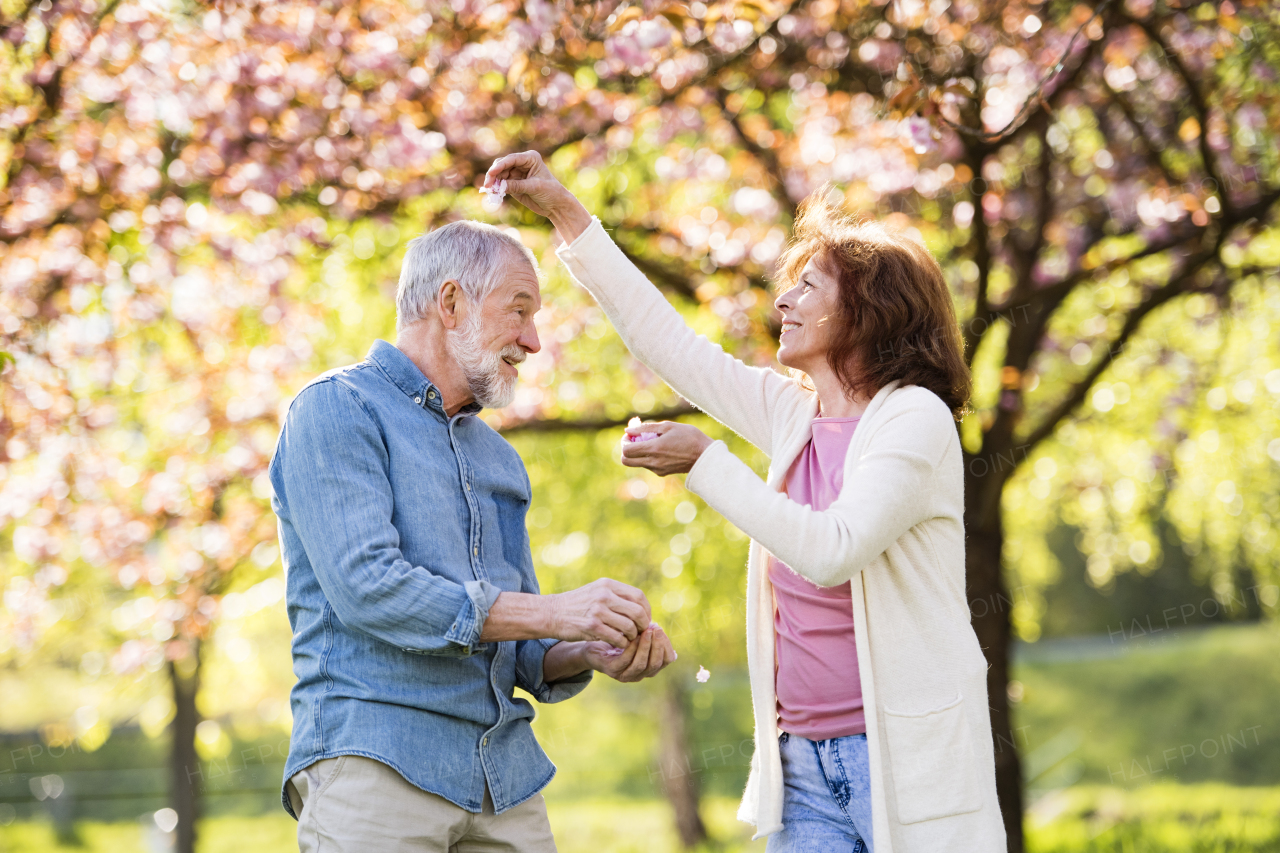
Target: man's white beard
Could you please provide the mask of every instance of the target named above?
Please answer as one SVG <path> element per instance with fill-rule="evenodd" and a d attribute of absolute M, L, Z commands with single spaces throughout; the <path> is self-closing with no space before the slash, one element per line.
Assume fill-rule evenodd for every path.
<path fill-rule="evenodd" d="M 475 313 L 460 329 L 449 334 L 447 342 L 450 353 L 462 369 L 470 390 L 478 404 L 485 408 L 499 409 L 510 405 L 514 398 L 517 376 L 506 376 L 503 372 L 503 358 L 519 363 L 527 356 L 522 348 L 513 344 L 496 353 L 489 350 L 483 344 L 482 324 L 479 314 Z"/>

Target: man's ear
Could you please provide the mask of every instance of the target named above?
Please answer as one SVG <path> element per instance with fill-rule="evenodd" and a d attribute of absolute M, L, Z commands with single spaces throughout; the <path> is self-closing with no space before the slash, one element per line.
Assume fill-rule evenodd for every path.
<path fill-rule="evenodd" d="M 458 281 L 450 279 L 442 284 L 437 295 L 436 304 L 442 323 L 446 329 L 452 330 L 457 328 L 462 321 L 465 308 L 466 298 Z"/>

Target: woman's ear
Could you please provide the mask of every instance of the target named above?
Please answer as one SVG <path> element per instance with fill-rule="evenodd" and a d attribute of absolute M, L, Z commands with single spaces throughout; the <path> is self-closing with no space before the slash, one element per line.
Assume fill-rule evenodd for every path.
<path fill-rule="evenodd" d="M 445 328 L 451 330 L 457 328 L 462 319 L 463 305 L 465 298 L 458 281 L 450 279 L 442 284 L 437 294 L 436 306 L 442 322 Z"/>

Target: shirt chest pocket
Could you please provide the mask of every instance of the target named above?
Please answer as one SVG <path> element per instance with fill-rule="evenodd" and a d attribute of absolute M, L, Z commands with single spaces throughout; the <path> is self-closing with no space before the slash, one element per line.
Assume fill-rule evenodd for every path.
<path fill-rule="evenodd" d="M 523 571 L 531 566 L 530 548 L 526 525 L 527 498 L 511 492 L 495 492 L 487 499 L 491 502 L 492 520 L 501 549 L 501 565 L 486 560 L 486 568 L 491 574 L 490 580 L 503 588 L 520 589 Z M 498 574 L 503 575 L 503 580 L 499 580 Z"/>
<path fill-rule="evenodd" d="M 937 708 L 917 713 L 884 709 L 884 726 L 892 762 L 892 773 L 899 822 L 909 824 L 972 812 L 981 808 L 981 798 L 972 738 L 966 718 L 963 698 L 958 695 L 952 702 Z"/>

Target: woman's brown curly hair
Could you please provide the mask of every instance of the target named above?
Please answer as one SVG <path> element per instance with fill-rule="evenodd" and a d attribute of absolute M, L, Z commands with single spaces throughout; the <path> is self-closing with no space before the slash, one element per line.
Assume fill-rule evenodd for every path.
<path fill-rule="evenodd" d="M 971 376 L 963 356 L 963 342 L 950 292 L 938 262 L 923 245 L 875 220 L 851 217 L 827 201 L 828 189 L 817 190 L 801 205 L 790 245 L 779 260 L 777 278 L 780 290 L 790 289 L 811 257 L 839 282 L 836 330 L 827 360 L 849 396 L 871 396 L 890 380 L 928 388 L 945 402 L 958 420 L 963 416 L 971 392 Z"/>

